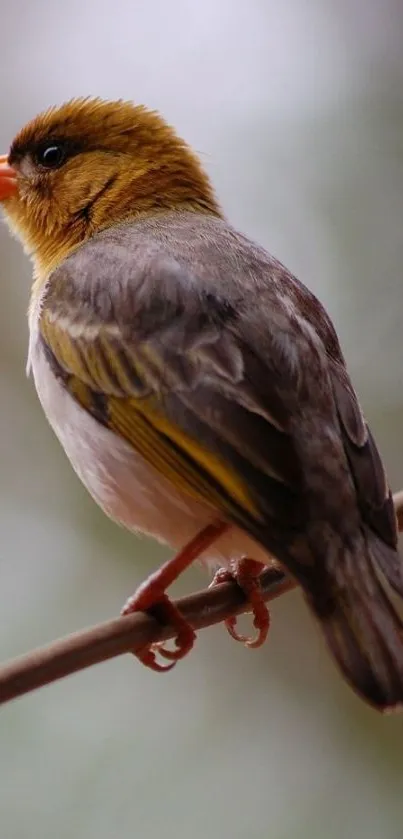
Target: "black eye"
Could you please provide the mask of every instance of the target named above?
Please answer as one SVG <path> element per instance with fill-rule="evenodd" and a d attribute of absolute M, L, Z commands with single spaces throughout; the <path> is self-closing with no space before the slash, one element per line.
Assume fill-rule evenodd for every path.
<path fill-rule="evenodd" d="M 47 169 L 56 169 L 62 165 L 66 157 L 66 151 L 64 146 L 60 143 L 54 142 L 42 147 L 37 152 L 37 160 L 38 164 Z"/>

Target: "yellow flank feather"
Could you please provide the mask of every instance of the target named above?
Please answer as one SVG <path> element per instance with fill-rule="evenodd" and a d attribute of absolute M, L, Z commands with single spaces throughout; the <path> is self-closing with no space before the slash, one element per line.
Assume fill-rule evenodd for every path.
<path fill-rule="evenodd" d="M 109 418 L 108 426 L 127 440 L 145 459 L 177 488 L 198 499 L 208 503 L 216 509 L 226 507 L 229 513 L 231 505 L 224 499 L 220 490 L 215 488 L 200 472 L 197 465 L 187 461 L 180 452 L 173 448 L 168 437 L 164 438 L 160 433 L 135 406 L 135 400 L 130 400 L 130 407 L 125 401 L 112 397 L 108 400 Z"/>
<path fill-rule="evenodd" d="M 158 409 L 155 397 L 148 399 L 136 400 L 136 410 L 142 414 L 159 432 L 173 441 L 179 449 L 183 450 L 195 463 L 200 465 L 206 472 L 212 476 L 217 484 L 223 487 L 228 495 L 235 500 L 237 504 L 255 518 L 259 518 L 258 510 L 252 500 L 243 480 L 233 471 L 223 459 L 204 448 L 192 438 L 188 436 L 170 422 Z"/>

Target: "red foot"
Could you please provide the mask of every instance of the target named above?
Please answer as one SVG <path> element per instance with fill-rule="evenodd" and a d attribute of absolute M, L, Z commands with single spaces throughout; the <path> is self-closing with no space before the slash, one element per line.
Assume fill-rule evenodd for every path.
<path fill-rule="evenodd" d="M 246 557 L 232 563 L 230 569 L 222 568 L 217 571 L 210 586 L 234 580 L 244 593 L 251 606 L 254 618 L 253 623 L 257 631 L 255 637 L 250 637 L 239 634 L 236 629 L 237 617 L 233 616 L 225 620 L 225 625 L 232 638 L 243 643 L 249 648 L 258 648 L 265 642 L 270 625 L 270 614 L 267 606 L 262 597 L 259 576 L 265 565 L 250 558 Z"/>
<path fill-rule="evenodd" d="M 175 645 L 177 649 L 171 650 L 165 647 L 163 643 L 154 643 L 134 652 L 141 662 L 157 672 L 164 672 L 170 670 L 178 660 L 182 658 L 192 649 L 196 635 L 193 629 L 169 598 L 165 592 L 171 583 L 202 553 L 221 536 L 228 526 L 222 522 L 216 522 L 206 527 L 173 558 L 167 562 L 147 579 L 128 600 L 122 610 L 122 614 L 126 615 L 138 611 L 143 611 L 149 613 L 161 623 L 171 625 L 176 631 Z M 172 662 L 166 665 L 161 664 L 156 660 L 156 652 Z"/>
<path fill-rule="evenodd" d="M 158 672 L 170 671 L 178 659 L 183 658 L 192 648 L 197 635 L 165 593 L 160 593 L 154 604 L 146 609 L 142 604 L 142 593 L 138 598 L 134 595 L 127 603 L 123 610 L 123 614 L 128 614 L 134 611 L 146 611 L 160 623 L 164 625 L 168 624 L 175 628 L 176 632 L 175 644 L 176 648 L 172 650 L 165 647 L 162 641 L 136 651 L 135 654 L 143 664 Z M 156 659 L 156 651 L 163 657 L 170 660 L 171 664 L 160 664 Z"/>

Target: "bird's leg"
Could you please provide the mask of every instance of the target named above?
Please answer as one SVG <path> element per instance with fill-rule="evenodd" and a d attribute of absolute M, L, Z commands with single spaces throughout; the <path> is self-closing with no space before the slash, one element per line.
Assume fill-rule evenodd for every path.
<path fill-rule="evenodd" d="M 236 629 L 237 617 L 233 616 L 226 619 L 225 624 L 228 631 L 232 638 L 243 643 L 249 648 L 259 648 L 266 639 L 270 625 L 270 614 L 267 606 L 262 596 L 260 581 L 260 574 L 266 566 L 262 563 L 244 556 L 244 558 L 232 561 L 229 569 L 223 567 L 217 571 L 210 586 L 224 582 L 235 581 L 245 595 L 253 613 L 253 621 L 256 632 L 255 636 L 250 637 L 239 634 Z"/>
<path fill-rule="evenodd" d="M 195 632 L 166 594 L 166 590 L 193 561 L 208 548 L 222 535 L 229 525 L 220 521 L 208 525 L 202 530 L 175 556 L 165 563 L 145 580 L 128 600 L 122 610 L 122 614 L 126 615 L 138 611 L 143 611 L 149 613 L 161 623 L 171 625 L 176 631 L 175 650 L 171 650 L 159 643 L 148 645 L 134 653 L 139 658 L 141 662 L 158 672 L 169 670 L 174 666 L 175 662 L 186 655 L 192 648 L 195 638 Z M 157 662 L 155 653 L 156 649 L 165 658 L 172 662 L 167 665 L 163 665 Z"/>

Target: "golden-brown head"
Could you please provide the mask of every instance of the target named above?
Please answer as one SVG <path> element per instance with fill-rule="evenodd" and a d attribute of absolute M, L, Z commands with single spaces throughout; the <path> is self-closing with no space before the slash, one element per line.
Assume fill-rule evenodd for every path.
<path fill-rule="evenodd" d="M 187 209 L 216 214 L 220 213 L 211 185 L 196 156 L 156 112 L 123 101 L 107 102 L 100 99 L 75 99 L 57 108 L 52 108 L 38 116 L 21 130 L 12 143 L 7 161 L 8 165 L 0 169 L 0 196 L 10 225 L 22 240 L 27 251 L 33 255 L 37 273 L 45 276 L 72 250 L 100 229 L 141 214 L 177 209 Z"/>

